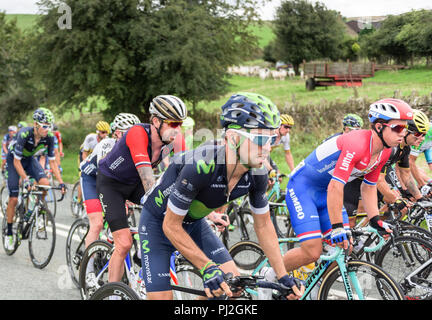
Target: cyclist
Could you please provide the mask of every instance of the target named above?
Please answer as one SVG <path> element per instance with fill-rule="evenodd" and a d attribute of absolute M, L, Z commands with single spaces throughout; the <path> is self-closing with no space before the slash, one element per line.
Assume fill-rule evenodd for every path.
<path fill-rule="evenodd" d="M 1 169 L 3 175 L 5 171 L 6 159 L 8 151 L 8 147 L 14 136 L 16 135 L 17 131 L 17 127 L 12 125 L 8 127 L 8 133 L 4 135 L 2 142 L 2 149 L 1 153 L 2 157 L 2 162 Z"/>
<path fill-rule="evenodd" d="M 380 194 L 379 197 L 383 198 L 384 202 L 389 203 L 398 203 L 399 209 L 402 209 L 407 203 L 403 201 L 399 201 L 402 197 L 409 198 L 413 197 L 416 200 L 422 200 L 422 195 L 413 178 L 410 172 L 410 166 L 409 157 L 412 146 L 417 147 L 420 145 L 429 129 L 430 125 L 429 120 L 425 114 L 419 110 L 413 110 L 413 119 L 408 121 L 408 128 L 407 133 L 402 143 L 396 147 L 393 148 L 392 153 L 388 161 L 381 171 L 377 186 Z M 398 171 L 401 181 L 399 181 L 396 171 Z M 393 164 L 397 164 L 395 168 L 392 167 Z"/>
<path fill-rule="evenodd" d="M 99 168 L 97 176 L 97 190 L 99 194 L 99 199 L 104 210 L 106 220 L 113 235 L 115 247 L 109 266 L 109 282 L 120 281 L 124 271 L 124 260 L 132 245 L 132 241 L 125 209 L 126 199 L 134 203 L 139 203 L 145 192 L 149 191 L 154 183 L 154 179 L 152 167 L 156 167 L 162 159 L 162 150 L 171 144 L 179 132 L 182 121 L 187 117 L 187 109 L 182 100 L 172 95 L 161 95 L 154 98 L 150 105 L 149 111 L 151 115 L 150 124 L 138 124 L 129 129 L 115 145 L 110 153 L 99 162 Z M 173 152 L 185 151 L 181 149 Z"/>
<path fill-rule="evenodd" d="M 64 156 L 63 149 L 63 143 L 61 133 L 59 130 L 57 125 L 55 123 L 53 126 L 53 133 L 57 140 L 56 149 L 56 160 L 59 167 L 61 166 L 61 158 L 65 157 Z"/>
<path fill-rule="evenodd" d="M 22 129 L 20 128 L 26 127 L 28 126 L 27 122 L 24 121 L 20 121 L 17 126 L 18 130 Z"/>
<path fill-rule="evenodd" d="M 391 154 L 391 147 L 396 146 L 402 142 L 407 130 L 407 121 L 412 119 L 413 111 L 409 105 L 403 101 L 396 99 L 383 99 L 371 104 L 368 115 L 372 130 L 356 130 L 343 135 L 336 136 L 324 142 L 296 167 L 287 185 L 286 200 L 293 228 L 300 241 L 301 246 L 288 251 L 284 256 L 285 266 L 289 272 L 317 260 L 322 252 L 322 244 L 321 237 L 330 238 L 331 242 L 346 249 L 349 247 L 349 227 L 347 214 L 343 206 L 345 184 L 357 177 L 364 177 L 361 186 L 361 194 L 364 208 L 369 218 L 371 226 L 384 233 L 391 232 L 389 225 L 379 219 L 379 215 L 376 184 L 381 170 Z"/>
<path fill-rule="evenodd" d="M 428 165 L 429 169 L 432 169 L 432 126 L 431 126 L 427 133 L 424 140 L 418 147 L 414 146 L 411 147 L 410 160 L 409 158 L 410 169 L 413 176 L 417 182 L 419 188 L 426 186 L 432 182 L 432 181 L 424 171 L 418 167 L 416 161 L 418 157 L 421 153 L 424 153 L 426 161 Z"/>
<path fill-rule="evenodd" d="M 100 141 L 95 147 L 93 151 L 80 165 L 81 174 L 80 181 L 82 187 L 84 204 L 89 220 L 90 227 L 85 240 L 87 248 L 93 241 L 98 239 L 99 234 L 103 226 L 103 211 L 96 188 L 96 180 L 99 161 L 105 157 L 111 150 L 116 142 L 134 125 L 140 123 L 139 119 L 136 115 L 129 113 L 120 113 L 115 117 L 111 127 L 113 131 L 113 138 L 106 138 Z"/>
<path fill-rule="evenodd" d="M 98 121 L 96 125 L 96 133 L 91 133 L 86 136 L 84 141 L 80 148 L 80 163 L 87 157 L 91 154 L 95 146 L 103 139 L 107 137 L 111 133 L 111 129 L 109 124 L 107 122 L 103 121 Z"/>
<path fill-rule="evenodd" d="M 216 144 L 201 146 L 194 150 L 175 155 L 167 169 L 151 191 L 145 194 L 139 226 L 143 272 L 148 299 L 172 299 L 169 272 L 169 262 L 171 254 L 177 249 L 182 253 L 184 257 L 200 270 L 203 276 L 205 289 L 208 297 L 218 296 L 224 292 L 231 296 L 231 292 L 223 278 L 224 273 L 231 272 L 235 275 L 239 274 L 227 250 L 219 239 L 211 230 L 204 218 L 212 211 L 233 200 L 249 193 L 250 205 L 254 214 L 255 227 L 260 243 L 276 272 L 281 283 L 292 288 L 296 282 L 285 271 L 274 227 L 270 219 L 268 202 L 265 195 L 267 184 L 267 171 L 256 169 L 262 167 L 270 151 L 272 142 L 276 137 L 275 131 L 280 125 L 279 113 L 275 105 L 267 98 L 258 94 L 246 93 L 239 93 L 232 96 L 222 108 L 221 123 L 225 131 L 225 143 L 221 145 Z M 300 295 L 300 291 L 295 288 L 296 292 Z"/>
<path fill-rule="evenodd" d="M 40 107 L 33 114 L 34 126 L 22 128 L 12 141 L 9 147 L 9 152 L 7 156 L 7 162 L 6 166 L 7 176 L 7 182 L 9 193 L 9 200 L 7 208 L 7 236 L 6 247 L 11 249 L 13 245 L 12 226 L 15 213 L 15 208 L 18 202 L 19 186 L 19 179 L 22 179 L 24 186 L 30 186 L 31 184 L 29 177 L 33 178 L 41 185 L 49 185 L 49 182 L 42 167 L 36 159 L 38 155 L 43 153 L 45 149 L 48 149 L 49 162 L 54 174 L 58 181 L 63 193 L 67 190 L 63 181 L 55 160 L 54 149 L 54 136 L 50 131 L 54 120 L 54 116 L 50 110 Z"/>

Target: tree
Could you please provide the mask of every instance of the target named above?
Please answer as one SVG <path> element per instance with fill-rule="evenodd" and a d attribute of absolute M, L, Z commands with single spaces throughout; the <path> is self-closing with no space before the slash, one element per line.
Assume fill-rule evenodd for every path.
<path fill-rule="evenodd" d="M 225 79 L 227 67 L 238 62 L 250 54 L 257 45 L 257 39 L 247 31 L 247 25 L 256 15 L 254 7 L 255 0 L 243 0 L 240 5 L 232 5 L 222 0 L 201 1 L 197 0 L 166 0 L 162 1 L 140 0 L 112 0 L 108 1 L 90 0 L 67 0 L 66 4 L 72 9 L 72 29 L 59 30 L 57 23 L 59 16 L 55 3 L 50 0 L 41 0 L 41 7 L 45 8 L 47 14 L 42 16 L 38 25 L 40 31 L 35 40 L 34 66 L 47 89 L 49 102 L 61 105 L 64 111 L 86 102 L 90 96 L 103 96 L 110 105 L 106 113 L 112 116 L 119 111 L 141 114 L 146 112 L 150 100 L 155 96 L 161 94 L 173 94 L 195 104 L 199 101 L 213 98 L 224 93 L 228 85 Z"/>
<path fill-rule="evenodd" d="M 300 63 L 304 60 L 311 60 L 325 58 L 336 60 L 341 57 L 341 45 L 344 39 L 344 30 L 343 21 L 336 11 L 328 10 L 323 4 L 318 2 L 314 4 L 305 0 L 294 0 L 292 1 L 284 1 L 278 9 L 274 25 L 274 29 L 276 36 L 276 50 L 275 55 L 278 59 L 292 62 L 297 71 Z"/>
<path fill-rule="evenodd" d="M 0 125 L 4 127 L 20 120 L 17 116 L 22 116 L 27 111 L 34 109 L 38 102 L 36 90 L 31 81 L 31 74 L 28 66 L 27 45 L 27 37 L 17 28 L 15 20 L 6 21 L 6 15 L 0 11 L 0 109 L 2 116 L 0 119 Z"/>

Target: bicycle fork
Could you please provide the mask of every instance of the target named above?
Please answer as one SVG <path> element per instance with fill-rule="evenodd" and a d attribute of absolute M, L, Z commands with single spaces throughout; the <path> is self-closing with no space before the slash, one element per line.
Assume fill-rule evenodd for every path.
<path fill-rule="evenodd" d="M 364 300 L 363 292 L 359 281 L 355 272 L 353 271 L 349 271 L 347 265 L 348 267 L 347 259 L 345 254 L 340 254 L 336 259 L 342 278 L 347 296 L 347 300 L 354 300 L 353 286 L 357 295 L 360 300 Z"/>

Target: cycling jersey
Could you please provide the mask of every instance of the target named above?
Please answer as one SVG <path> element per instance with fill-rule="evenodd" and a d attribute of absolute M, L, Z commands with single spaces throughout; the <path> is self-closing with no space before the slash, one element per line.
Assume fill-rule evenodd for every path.
<path fill-rule="evenodd" d="M 90 133 L 85 137 L 84 141 L 80 147 L 80 152 L 84 152 L 91 153 L 95 147 L 98 143 L 98 134 L 96 133 Z"/>
<path fill-rule="evenodd" d="M 204 217 L 214 210 L 233 200 L 249 193 L 250 207 L 255 214 L 263 214 L 269 211 L 266 194 L 267 182 L 267 170 L 250 170 L 243 175 L 229 195 L 226 193 L 228 181 L 226 173 L 225 154 L 225 146 L 209 144 L 190 151 L 175 155 L 168 168 L 159 179 L 151 191 L 147 192 L 143 200 L 143 208 L 140 219 L 139 230 L 142 251 L 141 255 L 145 285 L 148 292 L 170 290 L 169 265 L 169 260 L 172 253 L 176 249 L 164 234 L 162 226 L 167 206 L 176 214 L 184 216 L 183 228 L 202 251 L 213 261 L 219 265 L 231 260 L 229 253 L 215 233 L 210 229 Z"/>
<path fill-rule="evenodd" d="M 251 170 L 244 174 L 230 194 L 225 194 L 227 183 L 225 159 L 225 146 L 206 145 L 187 152 L 175 155 L 169 167 L 145 196 L 143 201 L 147 211 L 155 215 L 164 216 L 167 206 L 176 214 L 185 216 L 185 221 L 192 222 L 204 217 L 214 210 L 233 200 L 249 193 L 250 207 L 255 214 L 262 214 L 268 212 L 269 208 L 266 196 L 267 178 L 267 172 L 264 168 Z"/>
<path fill-rule="evenodd" d="M 84 205 L 86 209 L 87 215 L 96 212 L 103 212 L 101 204 L 99 200 L 99 195 L 97 191 L 97 184 L 96 180 L 98 164 L 100 160 L 104 158 L 110 151 L 116 143 L 116 140 L 112 138 L 105 138 L 96 145 L 92 153 L 85 159 L 81 162 L 80 166 L 81 174 L 80 178 L 82 190 L 83 200 Z"/>
<path fill-rule="evenodd" d="M 2 149 L 1 151 L 2 159 L 6 159 L 6 154 L 8 153 L 4 151 L 3 146 L 5 146 L 7 151 L 9 145 L 12 140 L 14 136 L 10 136 L 10 134 L 8 133 L 4 135 L 2 142 Z"/>
<path fill-rule="evenodd" d="M 281 137 L 272 147 L 276 147 L 280 145 L 283 145 L 284 150 L 286 151 L 290 150 L 290 136 L 288 132 L 286 135 Z"/>
<path fill-rule="evenodd" d="M 426 160 L 427 164 L 432 163 L 432 125 L 431 127 L 427 133 L 424 140 L 423 141 L 418 147 L 414 146 L 411 147 L 411 152 L 410 154 L 416 157 L 417 157 L 422 153 L 426 154 L 425 155 Z"/>
<path fill-rule="evenodd" d="M 134 184 L 142 182 L 136 169 L 142 167 L 156 167 L 162 159 L 164 152 L 163 150 L 170 147 L 170 145 L 164 145 L 157 160 L 152 160 L 151 128 L 150 124 L 138 124 L 129 129 L 115 145 L 111 152 L 99 163 L 99 171 L 106 176 L 125 184 Z M 182 143 L 182 150 L 174 150 L 175 152 L 184 151 L 184 143 Z"/>
<path fill-rule="evenodd" d="M 330 236 L 331 230 L 331 223 L 328 215 L 327 204 L 327 187 L 332 179 L 344 184 L 363 176 L 363 184 L 376 185 L 380 172 L 390 155 L 392 149 L 383 149 L 373 163 L 370 164 L 372 148 L 372 130 L 357 130 L 343 135 L 336 135 L 325 141 L 319 146 L 304 160 L 295 168 L 287 185 L 286 201 L 294 230 L 301 241 Z M 342 211 L 344 227 L 349 228 L 348 219 L 345 209 Z"/>
<path fill-rule="evenodd" d="M 50 131 L 46 137 L 42 137 L 36 146 L 35 144 L 34 127 L 27 127 L 21 129 L 13 139 L 9 146 L 9 150 L 11 154 L 13 154 L 16 159 L 20 160 L 24 158 L 36 157 L 44 154 L 45 151 L 47 151 L 47 155 L 49 160 L 55 160 L 54 147 L 54 135 Z"/>

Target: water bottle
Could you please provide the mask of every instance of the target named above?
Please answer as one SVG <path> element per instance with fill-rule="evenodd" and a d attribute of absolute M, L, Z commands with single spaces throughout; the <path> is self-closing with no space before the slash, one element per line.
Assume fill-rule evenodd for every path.
<path fill-rule="evenodd" d="M 35 207 L 36 202 L 35 201 L 35 197 L 33 195 L 29 195 L 28 211 L 27 212 L 24 218 L 27 222 L 30 218 L 32 214 Z"/>

